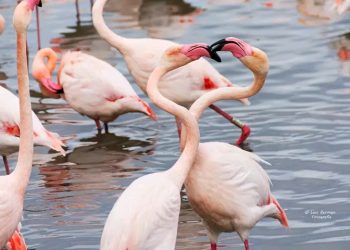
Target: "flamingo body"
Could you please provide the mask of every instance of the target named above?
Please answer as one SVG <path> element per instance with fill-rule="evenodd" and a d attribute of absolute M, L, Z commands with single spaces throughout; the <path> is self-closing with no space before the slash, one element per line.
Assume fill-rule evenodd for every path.
<path fill-rule="evenodd" d="M 124 191 L 115 204 L 109 215 L 104 228 L 101 240 L 100 250 L 117 250 L 132 249 L 157 250 L 174 249 L 176 240 L 178 219 L 181 201 L 179 188 L 175 185 L 169 177 L 166 172 L 162 172 L 143 176 L 135 181 Z"/>
<path fill-rule="evenodd" d="M 233 86 L 233 84 L 215 69 L 209 62 L 202 58 L 199 59 L 172 71 L 166 74 L 159 83 L 159 88 L 162 94 L 167 98 L 183 106 L 188 107 L 202 95 L 216 88 L 227 87 Z M 140 88 L 146 93 L 146 84 L 149 76 L 153 70 L 154 70 L 166 49 L 177 44 L 171 41 L 159 39 L 144 38 L 142 39 L 126 39 L 126 48 L 122 52 L 129 71 Z M 247 99 L 243 99 L 243 103 L 249 103 Z M 207 83 L 211 81 L 211 85 Z"/>
<path fill-rule="evenodd" d="M 264 161 L 256 155 L 226 143 L 216 142 L 200 143 L 195 163 L 190 171 L 185 183 L 187 194 L 192 207 L 203 219 L 206 225 L 209 226 L 210 238 L 216 237 L 221 232 L 228 232 L 235 231 L 245 233 L 247 228 L 251 229 L 255 224 L 259 220 L 265 215 L 265 206 L 270 204 L 271 191 L 270 190 L 270 180 L 267 174 L 259 163 Z M 278 213 L 278 209 L 271 207 L 271 215 Z"/>
<path fill-rule="evenodd" d="M 125 77 L 118 71 L 109 64 L 90 55 L 80 52 L 68 52 L 63 56 L 58 76 L 59 80 L 59 84 L 64 88 L 64 96 L 66 100 L 74 110 L 95 120 L 100 120 L 106 123 L 112 121 L 122 114 L 129 112 L 142 112 L 148 115 L 154 115 L 148 104 L 141 100 L 137 95 Z"/>
<path fill-rule="evenodd" d="M 0 155 L 6 155 L 11 154 L 18 151 L 19 144 L 20 128 L 19 101 L 17 97 L 9 91 L 4 88 L 0 86 L 0 98 L 1 102 L 0 109 Z M 48 147 L 57 151 L 64 155 L 63 142 L 60 140 L 58 135 L 49 131 L 45 129 L 36 115 L 32 111 L 34 143 L 37 145 L 40 145 Z"/>

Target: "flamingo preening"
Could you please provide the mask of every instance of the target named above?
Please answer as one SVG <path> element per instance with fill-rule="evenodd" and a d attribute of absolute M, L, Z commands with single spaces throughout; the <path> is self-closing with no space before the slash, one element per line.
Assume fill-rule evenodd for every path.
<path fill-rule="evenodd" d="M 259 163 L 264 161 L 259 156 L 226 143 L 218 142 L 199 143 L 197 156 L 185 182 L 185 186 L 189 201 L 194 211 L 198 213 L 204 222 L 211 245 L 212 250 L 217 250 L 217 240 L 220 233 L 225 232 L 237 232 L 244 243 L 245 249 L 249 250 L 248 236 L 250 231 L 258 221 L 265 217 L 271 217 L 279 220 L 283 226 L 288 227 L 288 220 L 284 211 L 272 194 L 270 188 L 270 179 Z M 191 106 L 190 111 L 198 121 L 203 112 L 210 104 L 220 100 L 234 100 L 251 97 L 260 91 L 264 84 L 269 68 L 268 57 L 264 52 L 237 38 L 229 37 L 215 43 L 211 46 L 214 53 L 221 50 L 230 52 L 255 74 L 253 83 L 247 87 L 241 88 L 226 88 L 218 89 L 203 95 Z"/>
<path fill-rule="evenodd" d="M 33 131 L 32 114 L 29 90 L 29 81 L 26 56 L 26 32 L 31 19 L 32 12 L 35 6 L 39 4 L 41 0 L 25 0 L 18 4 L 15 10 L 13 20 L 14 25 L 17 35 L 17 67 L 18 87 L 20 103 L 20 142 L 18 160 L 15 170 L 10 175 L 0 176 L 0 249 L 5 247 L 13 234 L 16 239 L 14 242 L 10 240 L 10 243 L 18 244 L 17 249 L 25 249 L 24 242 L 17 242 L 17 238 L 18 234 L 15 233 L 22 218 L 23 204 L 24 197 L 29 180 L 32 168 L 33 148 Z"/>
<path fill-rule="evenodd" d="M 0 86 L 0 98 L 1 102 L 0 107 L 0 155 L 2 155 L 5 168 L 7 174 L 9 174 L 10 170 L 7 159 L 7 155 L 11 154 L 17 151 L 20 144 L 20 134 L 23 132 L 20 128 L 20 110 L 19 101 L 17 97 L 9 91 L 4 88 Z M 44 128 L 39 119 L 32 111 L 33 130 L 34 144 L 48 147 L 65 155 L 65 152 L 63 148 L 64 144 L 59 138 L 58 134 L 49 131 Z"/>
<path fill-rule="evenodd" d="M 164 51 L 169 47 L 177 44 L 168 40 L 146 38 L 138 39 L 131 39 L 125 38 L 114 33 L 108 28 L 103 19 L 103 9 L 107 0 L 96 0 L 93 7 L 93 22 L 96 29 L 102 38 L 106 40 L 109 44 L 118 50 L 123 56 L 129 70 L 135 81 L 143 91 L 147 94 L 146 85 L 148 79 L 151 73 L 156 67 Z M 183 106 L 188 107 L 197 99 L 202 95 L 215 89 L 234 85 L 222 75 L 204 59 L 199 59 L 192 63 L 171 72 L 162 79 L 159 85 L 160 90 L 165 97 Z M 241 129 L 241 134 L 236 143 L 238 145 L 242 144 L 250 134 L 250 129 L 247 125 L 242 123 L 237 119 L 228 114 L 213 104 L 209 107 L 220 114 L 232 123 Z M 242 99 L 243 103 L 248 100 Z"/>
<path fill-rule="evenodd" d="M 155 121 L 156 117 L 154 112 L 147 103 L 137 96 L 127 79 L 116 69 L 109 64 L 97 58 L 79 51 L 71 51 L 66 53 L 62 58 L 57 77 L 58 83 L 51 81 L 52 74 L 56 66 L 57 56 L 55 52 L 49 48 L 43 48 L 36 55 L 33 62 L 32 71 L 33 77 L 37 80 L 44 95 L 57 98 L 61 96 L 65 99 L 74 110 L 95 120 L 98 130 L 101 130 L 100 120 L 104 123 L 106 132 L 108 132 L 108 122 L 115 120 L 118 116 L 128 112 L 140 112 L 145 114 Z M 44 62 L 47 58 L 47 63 Z"/>
<path fill-rule="evenodd" d="M 180 195 L 180 191 L 188 173 L 195 159 L 199 141 L 199 132 L 198 125 L 194 118 L 187 109 L 162 96 L 158 88 L 158 82 L 167 72 L 186 64 L 203 56 L 211 57 L 217 59 L 216 55 L 210 53 L 208 45 L 202 44 L 192 44 L 183 46 L 177 45 L 167 49 L 160 63 L 151 74 L 147 84 L 147 92 L 154 103 L 161 108 L 177 117 L 188 131 L 183 151 L 181 155 L 174 165 L 165 171 L 146 175 L 139 178 L 130 184 L 118 199 L 110 213 L 104 227 L 100 247 L 101 250 L 123 250 L 127 249 L 160 250 L 166 249 L 170 250 L 175 248 L 179 214 L 181 200 Z"/>

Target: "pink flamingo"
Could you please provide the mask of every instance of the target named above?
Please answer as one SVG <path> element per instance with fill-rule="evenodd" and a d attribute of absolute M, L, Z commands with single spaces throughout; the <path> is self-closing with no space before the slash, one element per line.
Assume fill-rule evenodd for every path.
<path fill-rule="evenodd" d="M 2 103 L 0 106 L 0 155 L 2 155 L 7 175 L 10 171 L 7 159 L 7 155 L 11 154 L 17 151 L 20 144 L 20 108 L 18 98 L 13 94 L 11 92 L 0 86 L 0 99 Z M 36 115 L 32 111 L 33 128 L 34 144 L 37 145 L 46 146 L 61 153 L 63 155 L 65 155 L 65 150 L 61 147 L 64 146 L 63 142 L 60 140 L 58 134 L 49 131 L 45 129 Z"/>
<path fill-rule="evenodd" d="M 178 105 L 165 97 L 160 93 L 157 85 L 161 77 L 168 72 L 202 56 L 217 58 L 216 56 L 211 54 L 207 45 L 203 44 L 191 44 L 193 45 L 182 46 L 178 45 L 172 47 L 167 50 L 161 60 L 160 65 L 156 67 L 150 76 L 147 86 L 147 91 L 151 99 L 157 106 L 174 115 L 181 121 L 188 132 L 183 151 L 181 155 L 174 165 L 168 170 L 143 176 L 131 183 L 118 199 L 110 213 L 105 224 L 101 240 L 100 249 L 103 250 L 112 249 L 116 250 L 135 249 L 165 249 L 170 250 L 175 248 L 179 214 L 181 200 L 180 195 L 180 191 L 190 169 L 194 161 L 199 141 L 199 132 L 198 125 L 194 118 L 186 108 Z"/>
<path fill-rule="evenodd" d="M 28 184 L 32 168 L 33 148 L 33 131 L 32 114 L 29 90 L 29 80 L 26 62 L 26 31 L 30 21 L 32 12 L 35 6 L 39 4 L 40 0 L 25 0 L 18 4 L 15 10 L 13 20 L 15 29 L 17 33 L 17 61 L 18 85 L 20 104 L 20 128 L 21 132 L 20 139 L 20 145 L 17 165 L 15 169 L 10 175 L 0 176 L 0 249 L 6 247 L 8 241 L 14 234 L 15 240 L 10 242 L 18 243 L 18 249 L 26 249 L 23 242 L 17 242 L 18 233 L 15 233 L 22 218 L 23 204 L 24 195 Z"/>
<path fill-rule="evenodd" d="M 249 250 L 248 236 L 250 231 L 258 221 L 265 217 L 271 217 L 279 220 L 283 226 L 288 227 L 288 220 L 284 211 L 272 194 L 270 188 L 270 180 L 267 174 L 258 162 L 266 162 L 256 155 L 226 143 L 218 142 L 199 143 L 197 156 L 185 182 L 185 187 L 191 206 L 202 218 L 210 240 L 212 250 L 217 250 L 217 240 L 220 233 L 236 231 L 244 243 L 245 249 Z M 230 37 L 214 43 L 211 47 L 214 53 L 221 50 L 230 52 L 255 74 L 253 83 L 247 87 L 241 88 L 224 88 L 213 91 L 202 96 L 191 106 L 190 111 L 198 121 L 201 115 L 210 104 L 216 101 L 229 99 L 234 100 L 250 97 L 260 91 L 264 84 L 269 68 L 268 57 L 264 52 L 237 38 Z"/>
<path fill-rule="evenodd" d="M 128 39 L 120 36 L 112 32 L 105 23 L 102 16 L 104 6 L 107 0 L 96 0 L 93 9 L 93 22 L 96 29 L 102 38 L 106 40 L 109 44 L 118 50 L 123 56 L 129 70 L 135 81 L 143 91 L 147 94 L 146 89 L 146 83 L 151 73 L 155 68 L 163 53 L 167 48 L 177 44 L 167 40 L 146 38 L 138 39 Z M 160 89 L 164 96 L 177 103 L 183 106 L 188 107 L 197 99 L 202 95 L 214 89 L 231 86 L 234 85 L 222 75 L 204 59 L 200 59 L 190 64 L 171 72 L 163 78 L 159 85 Z M 250 134 L 250 128 L 222 110 L 214 104 L 209 107 L 220 114 L 232 123 L 241 129 L 241 134 L 236 143 L 238 145 L 242 144 Z M 249 101 L 242 99 L 243 103 Z"/>
<path fill-rule="evenodd" d="M 50 48 L 46 48 L 40 50 L 34 58 L 32 71 L 33 77 L 37 80 L 44 95 L 57 98 L 61 96 L 65 99 L 74 110 L 95 120 L 98 130 L 101 130 L 100 120 L 104 123 L 105 131 L 108 132 L 108 122 L 115 120 L 118 116 L 128 112 L 141 112 L 147 115 L 152 119 L 156 119 L 155 113 L 146 102 L 139 98 L 125 77 L 117 70 L 109 64 L 92 56 L 79 51 L 68 52 L 63 56 L 57 77 L 59 83 L 55 83 L 51 80 L 51 76 L 56 66 L 57 56 L 55 52 Z M 46 65 L 44 59 L 48 59 Z"/>

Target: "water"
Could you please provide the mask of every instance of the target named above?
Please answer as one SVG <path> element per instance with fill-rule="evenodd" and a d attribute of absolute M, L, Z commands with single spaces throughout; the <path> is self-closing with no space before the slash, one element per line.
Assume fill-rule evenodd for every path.
<path fill-rule="evenodd" d="M 276 221 L 267 219 L 262 221 L 252 230 L 250 238 L 252 249 L 335 249 L 350 249 L 350 201 L 349 197 L 350 183 L 350 135 L 349 131 L 350 111 L 350 63 L 349 56 L 350 44 L 349 15 L 328 18 L 307 16 L 315 9 L 302 9 L 306 1 L 243 1 L 121 0 L 108 3 L 105 14 L 106 22 L 116 32 L 127 37 L 143 37 L 148 36 L 170 39 L 183 43 L 198 42 L 210 43 L 227 36 L 237 36 L 266 51 L 270 58 L 271 68 L 265 87 L 260 94 L 251 99 L 252 106 L 243 106 L 230 100 L 218 104 L 252 126 L 252 134 L 249 140 L 249 147 L 273 165 L 265 167 L 273 182 L 272 190 L 282 205 L 286 208 L 290 223 L 290 230 L 282 229 Z M 112 124 L 109 135 L 97 135 L 94 122 L 74 112 L 63 101 L 43 98 L 36 83 L 31 79 L 33 108 L 47 128 L 71 139 L 67 141 L 67 156 L 63 157 L 42 147 L 36 147 L 32 177 L 25 201 L 23 232 L 30 249 L 97 249 L 105 220 L 116 199 L 130 182 L 145 174 L 167 169 L 178 157 L 178 141 L 173 117 L 155 108 L 160 118 L 156 123 L 139 114 L 124 115 Z M 43 45 L 52 47 L 59 51 L 78 48 L 116 65 L 132 82 L 124 63 L 119 54 L 100 39 L 92 25 L 89 8 L 89 1 L 80 1 L 80 23 L 76 19 L 73 0 L 67 1 L 50 1 L 41 10 Z M 178 236 L 177 249 L 209 249 L 208 243 L 203 226 L 185 199 L 182 206 Z M 12 91 L 16 92 L 15 47 L 15 35 L 8 25 L 6 32 L 0 38 L 0 78 Z M 201 120 L 202 141 L 219 141 L 232 142 L 240 132 L 209 110 Z M 251 74 L 236 61 L 227 55 L 223 55 L 224 63 L 213 63 L 223 74 L 238 84 L 248 84 L 252 78 Z M 220 249 L 243 249 L 243 245 L 236 234 L 223 234 L 220 238 Z M 14 0 L 1 0 L 0 11 L 10 24 Z M 29 44 L 31 60 L 36 49 L 35 22 L 29 28 Z M 15 165 L 16 155 L 11 155 L 10 164 Z M 134 85 L 138 93 L 147 100 L 138 88 Z"/>

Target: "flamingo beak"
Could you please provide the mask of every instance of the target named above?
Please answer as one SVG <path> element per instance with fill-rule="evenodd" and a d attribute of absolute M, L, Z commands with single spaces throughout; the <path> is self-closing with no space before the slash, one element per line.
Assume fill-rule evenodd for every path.
<path fill-rule="evenodd" d="M 39 2 L 37 6 L 40 7 L 42 7 L 42 0 L 39 0 Z"/>
<path fill-rule="evenodd" d="M 211 47 L 208 47 L 207 49 L 209 53 L 211 58 L 216 61 L 219 62 L 221 62 L 222 61 L 218 54 L 217 55 L 217 51 L 215 50 L 211 50 Z"/>
<path fill-rule="evenodd" d="M 53 82 L 50 78 L 45 78 L 43 79 L 42 79 L 41 83 L 45 86 L 47 90 L 53 93 L 58 94 L 63 94 L 64 92 L 63 88 L 58 84 Z"/>
<path fill-rule="evenodd" d="M 142 104 L 142 105 L 145 109 L 145 114 L 149 116 L 152 120 L 157 121 L 157 116 L 155 112 L 151 108 L 148 103 L 144 102 L 143 100 L 139 99 Z"/>

